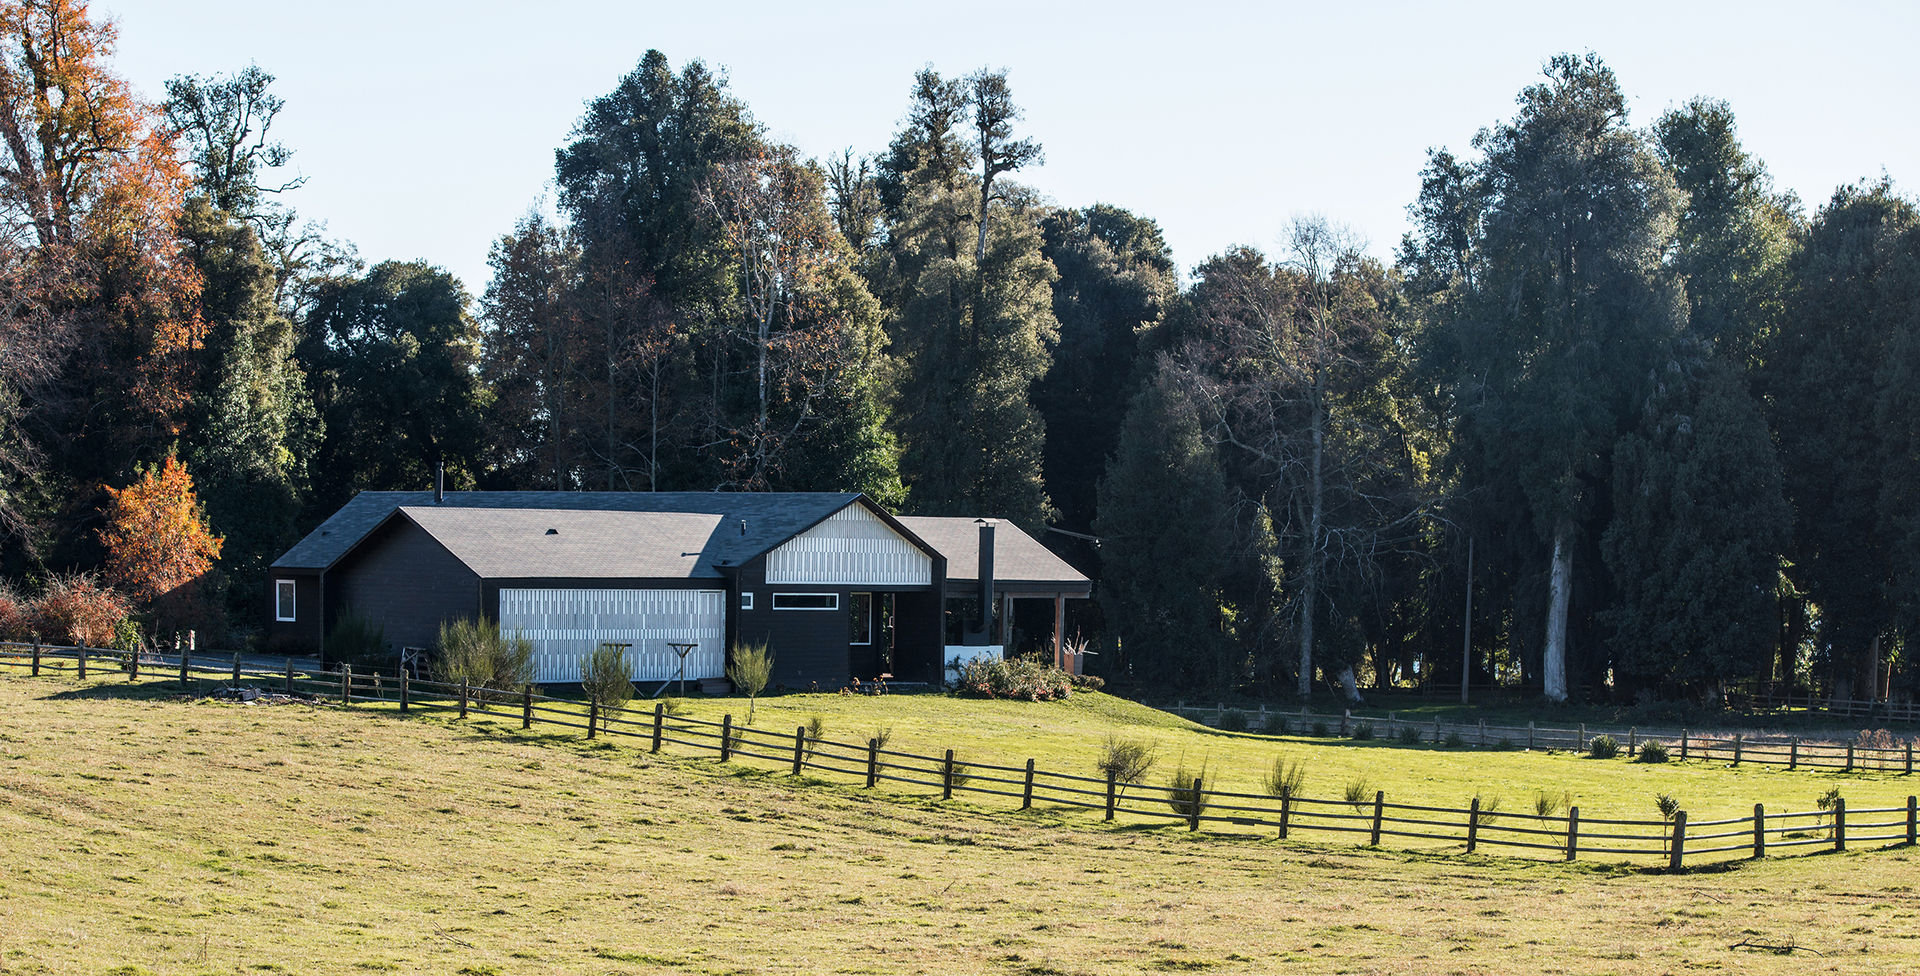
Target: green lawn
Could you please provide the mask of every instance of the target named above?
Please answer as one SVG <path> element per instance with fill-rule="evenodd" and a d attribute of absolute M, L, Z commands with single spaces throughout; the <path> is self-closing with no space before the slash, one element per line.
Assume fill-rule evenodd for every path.
<path fill-rule="evenodd" d="M 652 758 L 636 740 L 582 741 L 578 734 L 520 733 L 515 722 L 398 717 L 389 709 L 250 705 L 173 700 L 164 688 L 0 676 L 0 973 L 1156 973 L 1660 973 L 1702 968 L 1761 973 L 1920 971 L 1914 852 L 1903 849 L 1779 859 L 1675 876 L 1586 862 L 1569 864 L 1276 841 L 1267 835 L 1100 823 L 1080 814 L 1010 812 L 1006 801 L 949 803 L 783 774 L 768 763 L 723 765 L 680 748 Z M 1386 789 L 1459 799 L 1499 779 L 1514 797 L 1534 788 L 1571 788 L 1584 802 L 1633 804 L 1642 791 L 1676 786 L 1734 811 L 1765 789 L 1804 805 L 1835 777 L 1686 766 L 1650 769 L 1564 757 L 1267 740 L 1210 734 L 1103 696 L 1050 707 L 909 696 L 766 699 L 758 725 L 787 731 L 817 712 L 831 737 L 861 738 L 881 723 L 893 726 L 893 747 L 1085 767 L 1106 730 L 1156 738 L 1165 750 L 1210 751 L 1222 771 L 1262 762 L 1278 747 L 1311 761 L 1308 789 L 1364 770 Z M 1848 797 L 1906 795 L 1898 777 L 1844 779 Z M 1791 957 L 1729 946 L 1744 941 L 1807 946 Z M 706 715 L 744 702 L 701 701 L 690 707 Z"/>

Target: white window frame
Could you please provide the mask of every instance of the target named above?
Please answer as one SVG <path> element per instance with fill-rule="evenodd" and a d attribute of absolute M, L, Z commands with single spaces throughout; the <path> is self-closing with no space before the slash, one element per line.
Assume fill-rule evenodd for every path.
<path fill-rule="evenodd" d="M 866 597 L 865 629 L 867 639 L 863 641 L 856 641 L 850 640 L 850 646 L 871 646 L 874 642 L 874 633 L 875 593 L 863 591 L 849 594 L 849 610 L 850 616 L 858 604 L 858 597 Z"/>
<path fill-rule="evenodd" d="M 742 591 L 740 595 L 739 610 L 750 611 L 754 609 L 754 593 L 751 591 Z"/>
<path fill-rule="evenodd" d="M 771 606 L 772 610 L 803 611 L 838 611 L 840 607 L 839 594 L 835 592 L 809 592 L 787 593 L 775 592 L 772 597 Z M 809 599 L 826 598 L 830 603 L 825 606 L 782 606 L 782 597 L 799 597 Z"/>
<path fill-rule="evenodd" d="M 292 579 L 275 579 L 275 598 L 276 622 L 296 622 L 297 614 L 297 582 Z M 287 608 L 287 612 L 283 614 L 281 600 L 282 586 L 290 590 L 288 602 L 291 606 Z"/>

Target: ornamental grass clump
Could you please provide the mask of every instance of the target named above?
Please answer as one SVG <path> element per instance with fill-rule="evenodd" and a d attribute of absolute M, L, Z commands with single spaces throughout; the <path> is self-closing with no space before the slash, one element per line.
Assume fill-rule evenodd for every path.
<path fill-rule="evenodd" d="M 1663 743 L 1650 739 L 1642 742 L 1634 761 L 1642 763 L 1666 763 L 1669 759 L 1668 747 Z"/>
<path fill-rule="evenodd" d="M 1615 738 L 1607 734 L 1593 736 L 1589 741 L 1587 753 L 1590 758 L 1599 759 L 1613 759 L 1619 755 L 1621 747 Z"/>
<path fill-rule="evenodd" d="M 1046 664 L 1037 656 L 1030 655 L 1011 659 L 978 659 L 960 665 L 958 693 L 967 697 L 1037 701 L 1063 700 L 1072 693 L 1072 677 L 1064 670 Z"/>
<path fill-rule="evenodd" d="M 1305 769 L 1299 762 L 1286 759 L 1284 756 L 1276 756 L 1264 779 L 1264 787 L 1269 795 L 1284 801 L 1290 801 L 1301 796 L 1306 775 Z"/>
<path fill-rule="evenodd" d="M 1188 768 L 1183 754 L 1167 778 L 1166 802 L 1173 812 L 1183 817 L 1196 817 L 1202 814 L 1208 805 L 1208 798 L 1205 791 L 1205 783 L 1210 777 L 1209 761 L 1204 759 L 1197 768 Z"/>

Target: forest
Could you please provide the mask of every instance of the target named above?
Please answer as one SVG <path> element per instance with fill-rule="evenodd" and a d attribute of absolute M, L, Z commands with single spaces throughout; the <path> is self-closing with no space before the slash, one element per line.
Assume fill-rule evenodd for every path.
<path fill-rule="evenodd" d="M 534 206 L 492 243 L 488 282 L 460 282 L 429 260 L 367 262 L 290 204 L 292 148 L 271 135 L 284 105 L 266 67 L 173 78 L 153 103 L 113 72 L 115 26 L 76 0 L 0 2 L 0 433 L 0 637 L 113 643 L 193 629 L 218 647 L 260 641 L 267 564 L 359 490 L 428 488 L 442 465 L 451 489 L 861 491 L 900 513 L 1005 517 L 1092 576 L 1097 597 L 1072 620 L 1117 689 L 1282 696 L 1462 682 L 1523 689 L 1551 700 L 1713 699 L 1735 688 L 1796 688 L 1863 698 L 1912 696 L 1920 610 L 1920 217 L 1888 177 L 1841 186 L 1815 206 L 1776 189 L 1763 162 L 1743 149 L 1731 106 L 1703 96 L 1648 120 L 1630 119 L 1621 81 L 1596 54 L 1552 56 L 1506 117 L 1429 154 L 1404 240 L 1382 261 L 1330 216 L 1273 219 L 1282 249 L 1231 248 L 1181 272 L 1153 217 L 1103 202 L 1061 204 L 1020 182 L 1044 158 L 1003 69 L 900 78 L 901 117 L 891 142 L 814 160 L 775 140 L 714 67 L 651 50 L 582 113 L 554 155 L 552 207 Z"/>

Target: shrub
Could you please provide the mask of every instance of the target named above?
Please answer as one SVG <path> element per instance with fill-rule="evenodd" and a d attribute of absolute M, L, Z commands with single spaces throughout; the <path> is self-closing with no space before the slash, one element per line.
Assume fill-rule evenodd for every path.
<path fill-rule="evenodd" d="M 1534 801 L 1534 810 L 1536 815 L 1543 818 L 1556 817 L 1571 805 L 1571 795 L 1567 791 L 1557 795 L 1544 791 L 1537 791 Z"/>
<path fill-rule="evenodd" d="M 1668 749 L 1664 743 L 1649 739 L 1642 742 L 1635 760 L 1642 763 L 1666 763 L 1669 759 Z"/>
<path fill-rule="evenodd" d="M 1063 699 L 1071 693 L 1071 676 L 1063 670 L 1044 663 L 1039 657 L 1030 655 L 1011 659 L 978 659 L 961 665 L 958 693 L 970 697 L 1040 701 Z"/>
<path fill-rule="evenodd" d="M 1103 677 L 1095 675 L 1083 675 L 1070 675 L 1070 682 L 1073 687 L 1088 691 L 1099 691 L 1105 688 L 1106 683 Z"/>
<path fill-rule="evenodd" d="M 30 642 L 34 639 L 32 603 L 7 586 L 0 584 L 0 641 Z"/>
<path fill-rule="evenodd" d="M 1617 740 L 1607 734 L 1601 734 L 1591 738 L 1588 744 L 1587 754 L 1590 758 L 1599 759 L 1613 759 L 1619 755 L 1621 748 Z"/>
<path fill-rule="evenodd" d="M 57 576 L 48 581 L 40 597 L 34 604 L 33 628 L 44 639 L 71 644 L 83 643 L 89 646 L 105 646 L 110 642 L 119 623 L 128 616 L 131 608 L 127 598 L 112 588 L 101 585 L 93 574 L 79 573 Z"/>
<path fill-rule="evenodd" d="M 395 666 L 397 658 L 389 651 L 383 628 L 368 617 L 347 606 L 342 609 L 326 632 L 323 651 L 325 659 L 333 663 L 349 665 L 358 670 L 370 670 Z"/>
<path fill-rule="evenodd" d="M 1167 787 L 1166 802 L 1175 813 L 1184 817 L 1194 817 L 1203 813 L 1208 803 L 1204 785 L 1210 777 L 1209 761 L 1203 760 L 1197 769 L 1188 769 L 1183 754 L 1176 762 L 1175 768 L 1167 777 Z M 1196 791 L 1195 786 L 1196 779 L 1200 782 L 1200 789 Z"/>
<path fill-rule="evenodd" d="M 1479 801 L 1479 822 L 1484 825 L 1492 823 L 1499 815 L 1501 800 L 1498 796 L 1485 796 L 1477 793 L 1474 799 Z"/>
<path fill-rule="evenodd" d="M 581 661 L 581 684 L 583 692 L 591 702 L 598 704 L 604 710 L 617 709 L 625 705 L 633 696 L 631 673 L 625 658 L 625 647 L 616 643 L 602 643 Z"/>
<path fill-rule="evenodd" d="M 1276 756 L 1265 778 L 1264 783 L 1267 793 L 1273 797 L 1288 800 L 1301 796 L 1306 773 L 1304 768 L 1299 762 L 1288 760 L 1284 757 Z"/>
<path fill-rule="evenodd" d="M 1352 740 L 1365 741 L 1374 739 L 1374 730 L 1372 724 L 1368 722 L 1360 722 L 1355 725 L 1352 730 L 1351 736 Z"/>
<path fill-rule="evenodd" d="M 1314 737 L 1327 737 L 1329 733 L 1329 727 L 1325 722 L 1316 720 L 1310 724 L 1310 735 Z"/>
<path fill-rule="evenodd" d="M 1122 739 L 1110 734 L 1104 740 L 1102 755 L 1096 763 L 1096 769 L 1103 775 L 1111 776 L 1122 788 L 1142 781 L 1155 763 L 1155 745 L 1142 740 Z"/>
<path fill-rule="evenodd" d="M 1497 751 L 1513 751 L 1516 747 L 1514 743 L 1510 738 L 1503 737 L 1494 744 L 1493 749 Z"/>
<path fill-rule="evenodd" d="M 1344 789 L 1343 795 L 1345 802 L 1359 810 L 1363 810 L 1373 801 L 1376 791 L 1367 776 L 1361 775 L 1349 780 Z"/>
<path fill-rule="evenodd" d="M 870 741 L 876 743 L 878 748 L 883 750 L 887 747 L 893 732 L 891 726 L 877 726 L 869 737 Z"/>
<path fill-rule="evenodd" d="M 1816 827 L 1825 826 L 1828 819 L 1841 804 L 1843 798 L 1839 786 L 1835 785 L 1816 798 L 1816 807 L 1824 815 L 1816 820 Z M 1837 830 L 1838 825 L 1835 821 L 1831 829 Z"/>
<path fill-rule="evenodd" d="M 1289 727 L 1285 718 L 1278 714 L 1270 714 L 1265 724 L 1264 733 L 1268 735 L 1284 735 L 1288 733 Z"/>
<path fill-rule="evenodd" d="M 1404 726 L 1399 730 L 1397 738 L 1400 743 L 1406 745 L 1418 745 L 1421 741 L 1421 732 L 1419 728 L 1414 726 Z"/>
<path fill-rule="evenodd" d="M 811 714 L 805 724 L 804 741 L 804 750 L 807 759 L 812 759 L 824 737 L 824 722 L 821 716 L 817 714 Z"/>
<path fill-rule="evenodd" d="M 957 760 L 942 757 L 942 774 L 955 790 L 964 789 L 966 784 L 971 780 L 971 775 L 966 764 Z"/>
<path fill-rule="evenodd" d="M 1463 748 L 1466 744 L 1462 735 L 1457 731 L 1451 731 L 1447 733 L 1444 742 L 1445 746 L 1449 748 Z"/>
<path fill-rule="evenodd" d="M 748 724 L 753 724 L 756 716 L 757 697 L 764 689 L 770 679 L 773 657 L 766 643 L 754 643 L 734 647 L 732 658 L 726 669 L 729 678 L 749 699 L 749 709 Z"/>
<path fill-rule="evenodd" d="M 1655 804 L 1664 821 L 1673 821 L 1679 809 L 1679 801 L 1671 795 L 1664 793 L 1658 793 L 1655 799 Z"/>
<path fill-rule="evenodd" d="M 504 636 L 498 627 L 483 619 L 475 618 L 442 623 L 438 636 L 438 656 L 434 663 L 434 671 L 439 680 L 451 683 L 467 682 L 474 688 L 491 692 L 485 697 L 504 698 L 506 693 L 517 694 L 533 680 L 534 672 L 532 643 L 519 631 Z"/>
<path fill-rule="evenodd" d="M 1245 732 L 1249 727 L 1249 721 L 1246 713 L 1238 709 L 1227 709 L 1220 715 L 1218 726 L 1222 731 Z"/>

